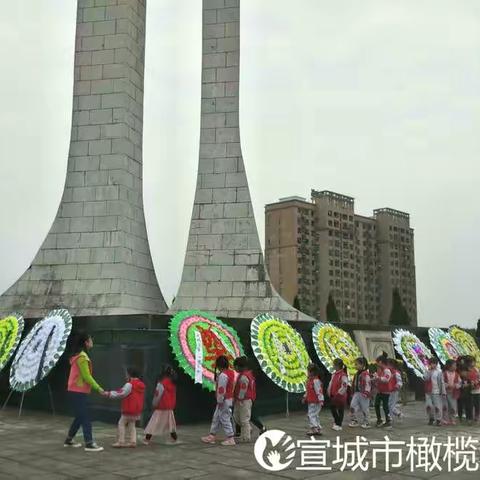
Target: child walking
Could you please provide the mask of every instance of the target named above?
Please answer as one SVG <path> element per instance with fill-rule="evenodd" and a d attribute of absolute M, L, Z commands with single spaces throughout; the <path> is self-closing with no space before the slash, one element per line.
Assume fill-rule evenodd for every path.
<path fill-rule="evenodd" d="M 142 444 L 149 445 L 153 436 L 169 433 L 173 444 L 177 441 L 176 423 L 174 414 L 174 410 L 176 406 L 176 389 L 177 375 L 174 369 L 169 365 L 164 365 L 158 377 L 152 405 L 154 411 L 145 429 L 145 436 Z"/>
<path fill-rule="evenodd" d="M 395 359 L 391 358 L 388 361 L 388 365 L 391 371 L 393 379 L 392 384 L 392 391 L 389 396 L 389 408 L 390 418 L 400 420 L 402 415 L 402 413 L 398 405 L 400 394 L 401 388 L 403 387 L 403 383 L 402 376 Z"/>
<path fill-rule="evenodd" d="M 377 392 L 375 399 L 375 410 L 377 419 L 376 426 L 381 427 L 391 428 L 391 420 L 389 408 L 389 403 L 390 393 L 393 392 L 395 379 L 388 365 L 388 359 L 385 354 L 380 356 L 376 359 L 377 367 L 377 371 L 374 376 Z M 385 416 L 385 422 L 382 421 L 380 408 L 382 405 Z"/>
<path fill-rule="evenodd" d="M 227 438 L 221 444 L 225 446 L 231 446 L 235 445 L 234 434 L 232 423 L 232 416 L 231 411 L 234 393 L 235 375 L 234 371 L 230 369 L 228 357 L 222 355 L 217 358 L 215 368 L 220 372 L 216 377 L 216 400 L 217 404 L 212 421 L 209 435 L 201 438 L 202 442 L 210 444 L 215 444 L 217 431 L 222 427 Z"/>
<path fill-rule="evenodd" d="M 118 423 L 117 440 L 112 446 L 115 448 L 135 448 L 137 439 L 136 432 L 136 422 L 140 417 L 143 410 L 144 400 L 145 385 L 141 379 L 139 373 L 135 368 L 129 367 L 127 370 L 126 379 L 127 381 L 122 388 L 115 391 L 108 391 L 103 394 L 106 397 L 113 399 L 122 399 L 121 406 L 121 416 Z"/>
<path fill-rule="evenodd" d="M 308 412 L 307 414 L 310 428 L 306 435 L 322 435 L 321 431 L 322 429 L 319 418 L 319 415 L 324 403 L 323 386 L 320 377 L 320 370 L 318 366 L 314 364 L 309 364 L 307 371 L 308 376 L 306 386 L 306 392 L 303 398 L 303 402 L 307 404 Z"/>
<path fill-rule="evenodd" d="M 466 366 L 468 370 L 468 378 L 470 382 L 472 387 L 471 392 L 473 411 L 473 419 L 476 423 L 480 421 L 480 373 L 479 369 L 475 366 L 475 358 L 471 356 L 467 356 L 466 361 Z"/>
<path fill-rule="evenodd" d="M 451 359 L 446 361 L 443 373 L 443 378 L 445 386 L 446 394 L 444 405 L 444 419 L 446 424 L 452 425 L 456 425 L 455 417 L 457 413 L 457 406 L 461 388 L 461 378 L 457 371 L 457 365 L 455 361 Z"/>
<path fill-rule="evenodd" d="M 367 360 L 363 357 L 360 357 L 355 360 L 355 367 L 357 371 L 353 379 L 352 386 L 353 395 L 350 405 L 350 409 L 351 421 L 348 427 L 356 427 L 360 426 L 365 429 L 370 428 L 369 419 L 369 408 L 372 388 L 370 375 L 368 368 Z"/>
<path fill-rule="evenodd" d="M 240 426 L 240 441 L 245 442 L 251 442 L 251 427 L 250 422 L 253 403 L 256 398 L 256 387 L 255 378 L 252 372 L 248 367 L 248 360 L 246 356 L 235 358 L 234 363 L 234 368 L 239 374 L 234 390 L 234 419 L 236 424 Z"/>
<path fill-rule="evenodd" d="M 443 375 L 441 371 L 438 367 L 438 358 L 431 358 L 429 361 L 429 366 L 424 376 L 425 384 L 425 402 L 427 414 L 429 418 L 429 425 L 439 426 L 442 424 L 443 412 L 443 398 L 446 394 L 445 386 L 443 380 Z"/>
<path fill-rule="evenodd" d="M 467 368 L 463 362 L 459 367 L 459 375 L 461 379 L 461 384 L 460 393 L 458 401 L 458 413 L 459 421 L 463 423 L 463 415 L 465 412 L 465 418 L 468 424 L 472 425 L 473 421 L 473 415 L 472 390 L 472 385 L 469 379 L 469 372 Z"/>
<path fill-rule="evenodd" d="M 344 415 L 344 411 L 347 400 L 348 378 L 344 363 L 339 357 L 333 361 L 333 364 L 335 371 L 331 378 L 327 391 L 331 403 L 330 407 L 334 422 L 331 429 L 341 432 Z"/>

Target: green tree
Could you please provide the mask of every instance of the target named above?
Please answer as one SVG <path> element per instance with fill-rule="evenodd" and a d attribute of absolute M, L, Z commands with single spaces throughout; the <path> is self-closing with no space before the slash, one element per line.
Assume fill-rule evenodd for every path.
<path fill-rule="evenodd" d="M 390 315 L 389 322 L 392 325 L 411 325 L 411 320 L 406 309 L 403 304 L 401 298 L 398 288 L 394 288 L 392 294 L 392 307 Z"/>
<path fill-rule="evenodd" d="M 331 293 L 330 292 L 328 299 L 326 310 L 327 320 L 329 322 L 337 323 L 340 322 L 340 317 L 337 309 L 335 303 L 334 299 Z"/>

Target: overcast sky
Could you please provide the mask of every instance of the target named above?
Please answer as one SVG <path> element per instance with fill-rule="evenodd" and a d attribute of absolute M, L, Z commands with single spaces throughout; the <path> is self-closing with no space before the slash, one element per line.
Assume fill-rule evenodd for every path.
<path fill-rule="evenodd" d="M 263 244 L 263 205 L 289 195 L 309 196 L 310 189 L 327 189 L 354 196 L 358 214 L 371 215 L 373 209 L 386 206 L 409 212 L 415 232 L 419 324 L 445 326 L 455 323 L 473 327 L 480 314 L 478 274 L 480 265 L 480 207 L 476 195 L 480 181 L 479 151 L 480 147 L 480 2 L 474 0 L 271 0 L 242 0 L 241 129 L 244 154 L 261 240 Z M 71 115 L 76 0 L 20 0 L 2 4 L 0 23 L 0 56 L 3 65 L 0 80 L 0 171 L 2 198 L 0 205 L 0 292 L 9 287 L 27 268 L 51 226 L 62 194 L 67 162 Z M 201 0 L 148 0 L 144 138 L 144 196 L 148 233 L 157 276 L 167 302 L 171 302 L 180 280 L 195 185 L 199 135 L 201 44 Z"/>

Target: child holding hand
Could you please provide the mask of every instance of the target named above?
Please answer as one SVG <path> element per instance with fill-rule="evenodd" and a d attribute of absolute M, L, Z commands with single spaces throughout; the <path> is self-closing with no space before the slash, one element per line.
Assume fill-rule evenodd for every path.
<path fill-rule="evenodd" d="M 102 395 L 108 398 L 115 399 L 121 399 L 121 416 L 118 424 L 117 441 L 112 446 L 115 448 L 135 448 L 137 439 L 136 434 L 136 422 L 140 417 L 143 410 L 144 401 L 145 385 L 141 379 L 139 373 L 135 368 L 129 367 L 127 370 L 126 379 L 127 381 L 122 388 L 114 391 L 105 391 Z"/>

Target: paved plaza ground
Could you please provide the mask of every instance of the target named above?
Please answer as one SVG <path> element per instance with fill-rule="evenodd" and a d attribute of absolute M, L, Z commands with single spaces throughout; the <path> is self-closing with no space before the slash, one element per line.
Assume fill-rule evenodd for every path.
<path fill-rule="evenodd" d="M 201 444 L 198 438 L 208 432 L 208 424 L 179 426 L 178 432 L 181 442 L 175 446 L 158 443 L 148 447 L 142 445 L 134 449 L 115 450 L 109 446 L 115 441 L 115 425 L 94 423 L 94 432 L 97 442 L 105 447 L 105 451 L 98 453 L 86 453 L 83 448 L 67 449 L 62 446 L 70 418 L 25 411 L 19 419 L 15 408 L 0 411 L 0 480 L 13 479 L 57 480 L 71 478 L 82 478 L 107 480 L 135 478 L 148 479 L 251 479 L 255 480 L 272 479 L 314 479 L 331 480 L 338 479 L 353 480 L 376 479 L 407 480 L 415 478 L 442 480 L 455 475 L 456 480 L 478 478 L 479 472 L 468 472 L 464 469 L 455 473 L 419 470 L 412 472 L 408 462 L 390 472 L 385 472 L 385 463 L 380 459 L 376 469 L 370 468 L 366 471 L 339 471 L 340 465 L 330 465 L 333 471 L 297 470 L 301 463 L 298 451 L 292 464 L 287 469 L 277 472 L 268 472 L 257 463 L 253 451 L 253 444 L 240 444 L 234 447 Z M 367 431 L 345 427 L 343 431 L 338 433 L 330 429 L 331 419 L 328 411 L 322 412 L 323 436 L 318 439 L 335 442 L 338 435 L 342 441 L 353 441 L 357 435 L 364 435 L 369 441 L 382 440 L 385 435 L 396 441 L 408 441 L 411 435 L 432 438 L 445 443 L 448 436 L 470 436 L 478 440 L 480 433 L 480 426 L 431 427 L 426 426 L 422 403 L 414 403 L 405 407 L 406 419 L 391 431 L 374 428 Z M 264 419 L 268 427 L 283 430 L 295 440 L 308 440 L 305 434 L 305 415 L 299 411 L 288 416 L 273 416 Z M 329 454 L 333 455 L 334 448 L 330 448 Z M 480 452 L 476 451 L 478 461 Z M 367 458 L 371 460 L 372 453 Z"/>

